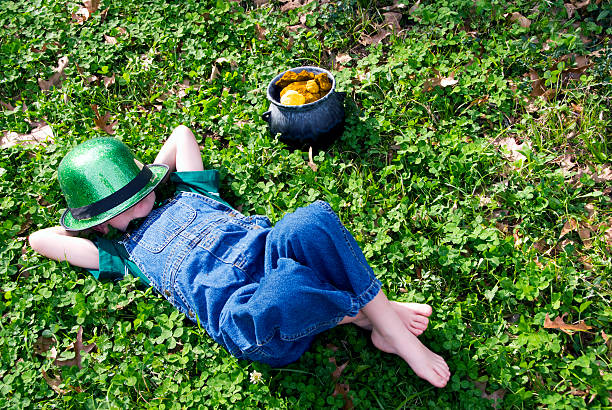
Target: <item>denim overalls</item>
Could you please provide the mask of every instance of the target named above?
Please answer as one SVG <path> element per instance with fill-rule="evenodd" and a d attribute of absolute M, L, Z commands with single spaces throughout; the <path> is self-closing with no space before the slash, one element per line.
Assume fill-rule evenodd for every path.
<path fill-rule="evenodd" d="M 328 204 L 320 201 L 287 215 L 272 228 L 267 218 L 261 216 L 247 217 L 219 202 L 196 193 L 181 192 L 150 214 L 141 226 L 125 237 L 122 242 L 133 260 L 150 281 L 152 286 L 192 320 L 201 324 L 213 339 L 224 346 L 233 356 L 280 366 L 296 361 L 305 351 L 316 334 L 333 327 L 346 315 L 353 316 L 379 292 L 380 285 L 355 241 Z"/>

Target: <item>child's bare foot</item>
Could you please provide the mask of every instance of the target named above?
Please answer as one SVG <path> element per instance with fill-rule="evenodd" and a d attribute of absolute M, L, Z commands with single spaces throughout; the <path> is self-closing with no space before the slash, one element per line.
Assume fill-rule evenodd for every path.
<path fill-rule="evenodd" d="M 375 328 L 372 332 L 371 339 L 376 347 L 385 352 L 396 354 L 404 359 L 414 371 L 416 375 L 426 380 L 435 386 L 441 388 L 446 385 L 450 377 L 450 371 L 447 364 L 443 358 L 430 350 L 424 345 L 420 341 L 417 337 L 410 332 L 403 331 L 398 334 L 390 334 L 384 335 Z"/>
<path fill-rule="evenodd" d="M 409 331 L 415 335 L 418 336 L 424 332 L 427 328 L 429 319 L 428 318 L 432 313 L 432 309 L 430 305 L 417 303 L 408 303 L 389 301 L 393 309 L 400 317 L 402 321 Z"/>
<path fill-rule="evenodd" d="M 427 328 L 429 319 L 428 318 L 432 312 L 431 306 L 426 304 L 397 302 L 392 301 L 390 304 L 392 308 L 398 315 L 408 330 L 415 335 L 418 336 L 424 332 Z M 368 330 L 372 330 L 372 324 L 368 317 L 361 311 L 359 311 L 358 315 L 352 318 L 347 317 L 338 324 L 346 324 L 351 323 Z"/>

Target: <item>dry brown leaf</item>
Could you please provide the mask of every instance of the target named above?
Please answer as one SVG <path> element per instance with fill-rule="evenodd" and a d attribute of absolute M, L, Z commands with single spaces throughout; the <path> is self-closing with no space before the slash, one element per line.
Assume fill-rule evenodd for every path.
<path fill-rule="evenodd" d="M 604 233 L 604 239 L 609 248 L 612 248 L 612 227 L 610 228 L 608 228 Z"/>
<path fill-rule="evenodd" d="M 592 176 L 593 180 L 598 183 L 612 181 L 612 167 L 609 165 L 607 165 L 597 171 L 597 173 Z"/>
<path fill-rule="evenodd" d="M 61 395 L 68 393 L 68 391 L 60 388 L 59 386 L 63 383 L 59 375 L 55 375 L 55 377 L 51 378 L 44 369 L 41 369 L 41 370 L 43 377 L 49 386 L 57 393 Z"/>
<path fill-rule="evenodd" d="M 257 7 L 261 7 L 269 3 L 270 0 L 255 0 L 255 4 Z"/>
<path fill-rule="evenodd" d="M 412 5 L 408 11 L 408 14 L 412 16 L 417 22 L 420 22 L 422 18 L 416 17 L 413 15 L 418 8 L 419 8 L 421 0 L 417 0 L 417 1 L 413 6 Z"/>
<path fill-rule="evenodd" d="M 513 233 L 514 245 L 516 249 L 520 249 L 523 242 L 523 236 L 520 234 L 519 229 L 518 227 L 514 229 Z"/>
<path fill-rule="evenodd" d="M 391 34 L 389 31 L 385 30 L 380 30 L 376 35 L 372 36 L 370 36 L 362 34 L 359 41 L 362 45 L 366 46 L 371 45 L 376 45 L 382 41 Z"/>
<path fill-rule="evenodd" d="M 530 20 L 519 13 L 518 12 L 514 12 L 509 16 L 510 21 L 519 23 L 521 27 L 525 28 L 529 28 L 531 24 Z"/>
<path fill-rule="evenodd" d="M 236 61 L 232 60 L 230 60 L 224 57 L 219 57 L 221 58 L 217 58 L 215 61 L 217 64 L 222 65 L 225 63 L 229 63 L 232 70 L 237 68 L 238 67 L 238 63 Z"/>
<path fill-rule="evenodd" d="M 318 166 L 314 163 L 313 158 L 313 150 L 311 145 L 309 148 L 309 155 L 308 153 L 309 159 L 308 164 L 311 169 L 315 172 L 317 172 L 318 168 Z"/>
<path fill-rule="evenodd" d="M 610 337 L 602 330 L 601 333 L 603 339 L 608 349 L 608 352 L 612 352 L 612 338 Z"/>
<path fill-rule="evenodd" d="M 569 19 L 572 19 L 574 15 L 577 8 L 576 6 L 571 3 L 564 3 L 564 6 L 565 8 Z"/>
<path fill-rule="evenodd" d="M 584 206 L 585 210 L 587 213 L 587 217 L 589 220 L 593 220 L 593 219 L 596 214 L 596 210 L 594 204 L 590 203 L 589 203 Z"/>
<path fill-rule="evenodd" d="M 288 25 L 287 30 L 292 32 L 296 32 L 303 29 L 309 29 L 303 24 L 297 24 L 295 25 L 289 26 Z M 292 40 L 292 38 L 289 39 Z"/>
<path fill-rule="evenodd" d="M 58 67 L 54 68 L 55 73 L 46 81 L 38 78 L 38 84 L 42 91 L 49 91 L 53 86 L 59 87 L 62 80 L 65 76 L 64 71 L 69 61 L 67 56 L 62 56 L 58 61 Z"/>
<path fill-rule="evenodd" d="M 588 256 L 584 255 L 583 255 L 578 258 L 578 259 L 582 264 L 585 270 L 590 271 L 594 270 L 593 269 L 593 263 L 592 265 L 591 260 Z"/>
<path fill-rule="evenodd" d="M 9 111 L 14 111 L 15 109 L 16 108 L 9 103 L 6 103 L 2 101 L 0 101 L 0 106 L 5 109 Z"/>
<path fill-rule="evenodd" d="M 332 378 L 335 380 L 337 380 L 348 364 L 349 363 L 348 361 L 343 364 L 339 366 L 336 366 L 336 368 L 332 373 Z M 335 358 L 334 360 L 334 365 L 335 363 Z"/>
<path fill-rule="evenodd" d="M 485 382 L 473 381 L 474 385 L 481 391 L 481 397 L 492 401 L 491 406 L 496 409 L 501 402 L 505 394 L 505 389 L 499 389 L 490 394 L 486 392 L 486 387 L 487 383 Z"/>
<path fill-rule="evenodd" d="M 112 36 L 104 34 L 105 43 L 110 45 L 114 45 L 118 44 L 118 42 L 116 38 Z"/>
<path fill-rule="evenodd" d="M 89 19 L 94 12 L 98 10 L 99 6 L 100 0 L 85 0 L 80 8 L 71 16 L 73 20 L 79 24 L 82 24 Z"/>
<path fill-rule="evenodd" d="M 213 64 L 210 77 L 209 76 L 208 82 L 211 82 L 218 78 L 220 74 L 220 72 L 216 65 Z"/>
<path fill-rule="evenodd" d="M 593 327 L 586 325 L 584 321 L 580 321 L 576 324 L 568 324 L 564 323 L 564 318 L 568 313 L 564 313 L 562 316 L 555 318 L 553 322 L 550 319 L 548 313 L 546 313 L 544 325 L 544 328 L 558 329 L 566 333 L 571 335 L 575 331 L 587 331 Z"/>
<path fill-rule="evenodd" d="M 104 76 L 102 77 L 103 81 L 104 87 L 107 88 L 112 85 L 115 84 L 115 74 L 114 74 L 110 77 Z"/>
<path fill-rule="evenodd" d="M 578 225 L 577 221 L 573 219 L 569 219 L 564 225 L 561 231 L 559 238 L 560 239 L 570 232 L 577 230 L 578 226 Z"/>
<path fill-rule="evenodd" d="M 56 344 L 56 341 L 54 337 L 45 337 L 41 335 L 37 339 L 33 346 L 34 352 L 34 353 L 39 355 L 43 355 L 48 351 L 50 351 L 52 347 Z"/>
<path fill-rule="evenodd" d="M 400 32 L 401 28 L 400 22 L 402 17 L 402 13 L 394 12 L 385 12 L 387 13 L 383 13 L 384 19 L 384 25 L 387 25 L 391 27 L 395 32 Z"/>
<path fill-rule="evenodd" d="M 256 31 L 256 35 L 259 41 L 264 41 L 266 40 L 266 36 L 268 32 L 268 30 L 262 27 L 258 24 L 256 24 L 255 27 Z"/>
<path fill-rule="evenodd" d="M 73 359 L 61 360 L 56 359 L 55 364 L 59 366 L 72 366 L 77 365 L 82 370 L 81 355 L 82 350 L 87 353 L 92 351 L 98 347 L 95 344 L 83 345 L 82 338 L 83 327 L 81 325 L 77 332 L 77 336 L 76 340 L 73 344 L 73 349 L 75 352 L 75 356 Z"/>
<path fill-rule="evenodd" d="M 354 404 L 351 397 L 348 394 L 350 390 L 349 385 L 347 384 L 340 383 L 336 383 L 334 388 L 334 392 L 332 394 L 333 397 L 337 396 L 338 394 L 342 395 L 345 400 L 345 403 L 343 407 L 344 410 L 349 410 L 354 408 Z"/>
<path fill-rule="evenodd" d="M 306 5 L 310 3 L 315 0 L 292 0 L 287 2 L 281 6 L 281 12 L 283 12 L 301 7 Z"/>
<path fill-rule="evenodd" d="M 35 128 L 31 130 L 29 134 L 19 134 L 15 132 L 4 132 L 2 138 L 0 138 L 0 147 L 3 148 L 11 147 L 19 144 L 22 145 L 32 145 L 53 143 L 55 137 L 52 128 L 44 122 L 39 122 Z"/>
<path fill-rule="evenodd" d="M 109 123 L 110 113 L 106 113 L 104 116 L 100 116 L 97 105 L 91 105 L 91 107 L 94 112 L 95 116 L 94 120 L 95 128 L 106 132 L 112 136 L 115 132 L 114 127 L 118 124 L 118 120 Z"/>
<path fill-rule="evenodd" d="M 459 82 L 454 77 L 454 73 L 452 73 L 447 77 L 438 77 L 429 79 L 425 81 L 423 91 L 428 92 L 432 90 L 438 86 L 443 87 L 454 86 Z"/>
<path fill-rule="evenodd" d="M 335 59 L 338 64 L 344 65 L 351 61 L 352 59 L 353 58 L 349 55 L 344 53 L 340 54 L 338 54 Z"/>
<path fill-rule="evenodd" d="M 534 97 L 538 97 L 544 95 L 547 91 L 545 87 L 544 86 L 544 82 L 539 76 L 537 72 L 533 69 L 531 69 L 529 73 L 530 80 L 532 81 L 532 90 L 530 94 L 530 96 Z"/>
<path fill-rule="evenodd" d="M 110 9 L 110 7 L 108 7 L 100 13 L 100 19 L 101 23 L 104 22 L 107 16 L 108 12 Z"/>

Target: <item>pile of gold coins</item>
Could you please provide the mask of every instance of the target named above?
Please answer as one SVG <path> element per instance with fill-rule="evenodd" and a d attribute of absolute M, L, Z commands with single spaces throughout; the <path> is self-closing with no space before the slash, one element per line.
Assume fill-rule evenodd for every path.
<path fill-rule="evenodd" d="M 299 73 L 291 71 L 287 71 L 275 84 L 283 89 L 280 93 L 281 100 L 281 104 L 290 105 L 298 105 L 307 104 L 318 100 L 323 97 L 331 90 L 332 86 L 331 82 L 325 73 L 316 74 L 304 70 Z"/>

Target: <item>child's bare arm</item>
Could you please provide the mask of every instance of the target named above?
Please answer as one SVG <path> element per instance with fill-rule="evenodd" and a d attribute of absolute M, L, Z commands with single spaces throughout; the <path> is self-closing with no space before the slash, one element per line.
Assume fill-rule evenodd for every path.
<path fill-rule="evenodd" d="M 37 252 L 46 257 L 59 261 L 66 261 L 72 265 L 88 269 L 99 269 L 99 254 L 96 245 L 91 241 L 87 239 L 79 237 L 74 233 L 66 231 L 62 226 L 55 226 L 37 231 L 31 234 L 29 238 L 30 246 Z"/>
<path fill-rule="evenodd" d="M 155 163 L 160 163 L 168 165 L 171 171 L 200 171 L 204 169 L 198 144 L 193 134 L 187 126 L 179 125 L 172 133 L 161 149 L 156 158 Z"/>

